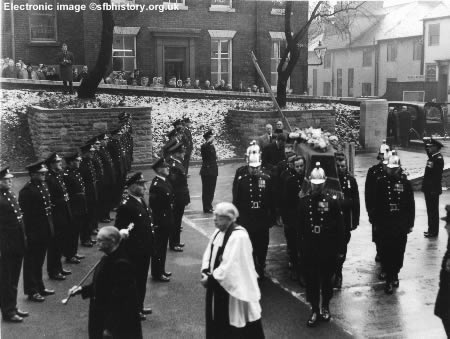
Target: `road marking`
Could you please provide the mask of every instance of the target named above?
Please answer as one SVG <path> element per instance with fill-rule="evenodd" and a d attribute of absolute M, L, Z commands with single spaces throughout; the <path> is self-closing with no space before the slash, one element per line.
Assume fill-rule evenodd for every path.
<path fill-rule="evenodd" d="M 209 238 L 208 234 L 202 229 L 199 227 L 194 223 L 185 217 L 183 217 L 182 221 L 192 228 L 197 231 L 201 234 L 205 236 L 207 238 Z"/>

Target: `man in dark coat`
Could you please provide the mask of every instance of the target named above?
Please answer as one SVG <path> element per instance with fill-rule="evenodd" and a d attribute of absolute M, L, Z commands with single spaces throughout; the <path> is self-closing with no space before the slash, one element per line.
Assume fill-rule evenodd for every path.
<path fill-rule="evenodd" d="M 174 226 L 174 215 L 173 210 L 175 201 L 175 197 L 173 192 L 173 188 L 168 180 L 169 170 L 169 165 L 165 162 L 164 158 L 160 158 L 151 166 L 156 173 L 149 190 L 149 205 L 152 211 L 154 224 L 155 236 L 155 252 L 152 261 L 151 273 L 154 280 L 164 282 L 170 281 L 171 272 L 167 272 L 165 269 L 166 256 L 169 237 L 170 233 Z"/>
<path fill-rule="evenodd" d="M 103 199 L 105 199 L 105 193 L 103 192 L 104 182 L 104 170 L 103 163 L 99 154 L 100 146 L 101 144 L 97 137 L 89 139 L 88 143 L 92 145 L 94 149 L 92 153 L 92 162 L 94 166 L 96 177 L 97 197 L 98 197 L 96 209 L 97 221 L 103 220 L 102 216 L 103 212 L 102 208 L 101 208 L 104 204 Z M 93 229 L 94 233 L 98 232 L 98 229 Z"/>
<path fill-rule="evenodd" d="M 141 319 L 145 320 L 145 314 L 149 314 L 152 312 L 150 308 L 145 308 L 144 303 L 146 292 L 146 286 L 151 256 L 154 250 L 154 237 L 153 233 L 151 212 L 144 201 L 145 187 L 146 182 L 141 172 L 137 172 L 128 179 L 126 183 L 128 190 L 128 195 L 117 210 L 115 225 L 119 230 L 131 228 L 125 247 L 131 262 L 135 267 L 138 303 Z M 132 228 L 129 224 L 133 224 Z"/>
<path fill-rule="evenodd" d="M 399 281 L 398 274 L 403 265 L 404 254 L 407 241 L 407 234 L 411 232 L 414 226 L 415 212 L 415 206 L 414 197 L 411 185 L 404 175 L 401 174 L 400 159 L 396 156 L 391 156 L 388 161 L 387 168 L 387 176 L 380 178 L 377 182 L 375 194 L 375 202 L 373 214 L 374 221 L 377 226 L 377 231 L 379 239 L 379 244 L 381 264 L 386 274 L 385 294 L 393 294 L 393 287 L 399 287 Z"/>
<path fill-rule="evenodd" d="M 337 196 L 324 193 L 324 187 L 326 179 L 324 170 L 318 165 L 312 170 L 310 178 L 311 193 L 300 199 L 299 218 L 299 236 L 304 258 L 306 282 L 306 297 L 312 308 L 312 312 L 306 326 L 312 327 L 316 326 L 320 316 L 325 321 L 329 321 L 331 317 L 329 307 L 329 303 L 333 294 L 332 278 L 336 270 L 336 263 L 342 259 L 345 245 L 343 217 Z M 320 299 L 322 303 L 322 308 L 320 311 Z"/>
<path fill-rule="evenodd" d="M 67 92 L 67 82 L 69 82 L 69 93 L 73 95 L 73 74 L 72 67 L 74 62 L 74 58 L 73 53 L 69 51 L 66 43 L 63 43 L 61 52 L 58 56 L 57 60 L 60 67 L 60 76 L 63 83 L 63 91 L 65 95 Z"/>
<path fill-rule="evenodd" d="M 263 278 L 269 241 L 269 229 L 273 224 L 275 220 L 275 212 L 270 177 L 261 170 L 261 163 L 258 157 L 249 156 L 248 173 L 238 176 L 233 201 L 233 203 L 239 211 L 239 216 L 238 223 L 246 229 L 252 243 L 256 270 L 261 278 Z"/>
<path fill-rule="evenodd" d="M 185 134 L 186 148 L 186 153 L 185 155 L 183 164 L 186 170 L 186 174 L 188 177 L 189 166 L 192 153 L 193 149 L 193 140 L 191 130 L 190 131 L 191 122 L 189 118 L 184 118 L 183 121 L 184 128 L 183 129 L 183 133 Z"/>
<path fill-rule="evenodd" d="M 122 133 L 120 129 L 116 129 L 111 131 L 111 138 L 108 143 L 107 148 L 110 153 L 116 175 L 116 183 L 114 192 L 113 197 L 113 201 L 114 207 L 117 207 L 120 203 L 124 186 L 126 177 L 126 170 L 124 156 L 124 150 L 120 142 L 120 137 Z"/>
<path fill-rule="evenodd" d="M 447 212 L 446 217 L 441 218 L 446 222 L 445 228 L 449 236 L 447 242 L 447 248 L 445 254 L 443 258 L 441 267 L 440 276 L 439 289 L 435 305 L 434 313 L 442 320 L 447 337 L 450 337 L 450 205 L 446 205 L 446 210 Z"/>
<path fill-rule="evenodd" d="M 61 259 L 68 235 L 74 233 L 69 229 L 72 227 L 71 220 L 71 213 L 69 203 L 69 195 L 62 176 L 62 159 L 57 153 L 53 153 L 46 159 L 46 164 L 49 170 L 46 176 L 46 180 L 51 197 L 52 207 L 52 213 L 55 235 L 51 240 L 48 247 L 47 256 L 47 271 L 51 280 L 65 280 L 65 275 L 71 274 L 71 272 L 62 268 Z"/>
<path fill-rule="evenodd" d="M 358 227 L 360 218 L 360 205 L 358 185 L 355 178 L 348 172 L 347 163 L 344 153 L 338 153 L 336 156 L 336 165 L 338 169 L 338 176 L 343 195 L 343 199 L 341 201 L 341 208 L 343 213 L 343 217 L 345 230 L 345 245 L 342 260 L 338 263 L 335 278 L 335 287 L 340 288 L 342 287 L 342 270 L 346 257 L 347 251 L 347 247 L 351 237 L 351 231 L 355 230 Z"/>
<path fill-rule="evenodd" d="M 102 222 L 111 222 L 110 212 L 114 206 L 113 201 L 114 187 L 116 183 L 116 176 L 115 169 L 111 155 L 108 150 L 107 146 L 109 138 L 106 133 L 102 133 L 97 137 L 101 144 L 99 149 L 98 154 L 101 160 L 103 166 L 104 174 L 101 191 L 103 191 L 99 198 L 100 220 Z"/>
<path fill-rule="evenodd" d="M 121 241 L 121 235 L 117 229 L 112 226 L 105 226 L 98 233 L 97 240 L 100 251 L 105 253 L 96 266 L 91 284 L 84 286 L 73 286 L 69 291 L 70 295 L 82 294 L 83 299 L 90 298 L 88 331 L 90 339 L 114 338 L 121 339 L 139 339 L 143 338 L 139 312 L 135 275 L 133 266 L 128 256 L 125 244 L 127 240 Z"/>
<path fill-rule="evenodd" d="M 45 288 L 42 277 L 42 268 L 49 243 L 54 236 L 54 229 L 52 215 L 52 206 L 50 194 L 45 179 L 46 172 L 48 171 L 42 160 L 25 167 L 29 172 L 31 179 L 19 192 L 19 203 L 23 213 L 23 217 L 27 241 L 27 247 L 24 259 L 23 277 L 24 285 L 24 291 L 30 301 L 41 302 L 45 300 L 44 296 L 55 294 L 54 290 L 49 290 Z"/>
<path fill-rule="evenodd" d="M 17 308 L 17 291 L 21 268 L 26 246 L 26 239 L 22 212 L 16 197 L 11 190 L 13 176 L 10 172 L 8 167 L 0 171 L 0 306 L 3 320 L 11 322 L 22 322 L 23 317 L 29 316 L 27 312 L 22 311 Z"/>
<path fill-rule="evenodd" d="M 271 143 L 266 146 L 262 149 L 262 167 L 268 171 L 269 173 L 273 174 L 277 164 L 281 161 L 285 159 L 285 150 L 286 136 L 283 134 L 278 134 L 276 138 L 276 143 Z"/>
<path fill-rule="evenodd" d="M 65 157 L 66 167 L 64 171 L 63 178 L 69 197 L 69 203 L 72 216 L 72 223 L 65 247 L 64 254 L 67 263 L 78 264 L 84 256 L 78 254 L 78 241 L 81 229 L 84 227 L 87 222 L 87 209 L 86 188 L 79 169 L 82 158 L 81 158 L 77 152 Z"/>
<path fill-rule="evenodd" d="M 95 150 L 93 146 L 88 143 L 80 148 L 82 154 L 82 158 L 79 170 L 85 185 L 86 192 L 87 214 L 87 218 L 80 231 L 80 238 L 82 246 L 87 247 L 92 247 L 93 243 L 91 237 L 91 232 L 98 228 L 97 211 L 98 198 L 97 183 L 97 177 L 94 165 L 92 160 L 93 154 Z"/>
<path fill-rule="evenodd" d="M 426 150 L 429 158 L 428 158 L 422 183 L 422 192 L 424 192 L 425 199 L 428 217 L 428 231 L 423 233 L 426 238 L 432 238 L 437 236 L 439 232 L 439 197 L 442 193 L 442 177 L 444 165 L 444 160 L 440 150 L 443 146 L 439 141 L 432 139 L 426 141 Z"/>
<path fill-rule="evenodd" d="M 200 174 L 202 182 L 202 195 L 203 213 L 213 213 L 212 201 L 213 202 L 217 179 L 218 174 L 217 157 L 215 148 L 213 144 L 214 138 L 213 131 L 210 130 L 203 135 L 205 142 L 201 147 L 202 165 L 200 170 Z"/>
<path fill-rule="evenodd" d="M 402 147 L 408 147 L 409 145 L 409 135 L 411 127 L 411 113 L 408 111 L 406 106 L 402 106 L 402 109 L 399 114 L 399 133 L 400 143 Z"/>
<path fill-rule="evenodd" d="M 175 196 L 174 215 L 174 227 L 169 238 L 169 246 L 172 251 L 179 252 L 183 252 L 184 243 L 180 242 L 181 225 L 185 207 L 190 203 L 190 197 L 186 174 L 182 161 L 184 157 L 185 150 L 181 142 L 168 149 L 171 154 L 168 160 L 168 163 L 170 167 L 169 180 L 173 188 Z"/>

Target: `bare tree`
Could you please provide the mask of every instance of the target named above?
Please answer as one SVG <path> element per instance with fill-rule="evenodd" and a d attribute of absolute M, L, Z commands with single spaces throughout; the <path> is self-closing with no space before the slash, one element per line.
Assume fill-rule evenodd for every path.
<path fill-rule="evenodd" d="M 96 64 L 92 71 L 89 74 L 88 78 L 81 83 L 78 89 L 78 98 L 95 98 L 95 94 L 99 84 L 105 75 L 109 64 L 111 63 L 114 26 L 113 14 L 111 10 L 106 10 L 102 9 L 102 29 L 100 49 Z M 112 0 L 100 0 L 101 6 L 105 3 L 110 4 Z"/>
<path fill-rule="evenodd" d="M 350 13 L 356 13 L 365 2 L 359 1 L 346 1 L 338 2 L 335 6 L 331 6 L 329 2 L 325 1 L 319 1 L 314 5 L 306 23 L 294 34 L 292 33 L 291 24 L 292 8 L 293 2 L 287 0 L 285 10 L 285 24 L 286 46 L 283 52 L 277 70 L 278 74 L 277 93 L 276 97 L 279 107 L 286 107 L 286 95 L 287 83 L 299 59 L 302 47 L 307 51 L 308 31 L 312 23 L 317 23 L 320 25 L 328 25 L 336 30 L 336 32 L 349 35 L 349 29 L 351 22 Z"/>

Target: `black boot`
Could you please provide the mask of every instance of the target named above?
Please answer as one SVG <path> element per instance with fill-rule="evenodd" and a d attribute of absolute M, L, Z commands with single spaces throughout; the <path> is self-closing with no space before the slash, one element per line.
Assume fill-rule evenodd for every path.
<path fill-rule="evenodd" d="M 329 309 L 329 304 L 327 303 L 322 306 L 321 315 L 321 319 L 326 322 L 330 321 L 331 317 L 331 315 Z"/>
<path fill-rule="evenodd" d="M 319 312 L 317 310 L 313 310 L 307 322 L 307 326 L 310 327 L 315 327 L 317 325 L 319 318 Z"/>
<path fill-rule="evenodd" d="M 386 284 L 384 290 L 386 294 L 393 294 L 393 286 L 392 282 L 386 282 Z"/>

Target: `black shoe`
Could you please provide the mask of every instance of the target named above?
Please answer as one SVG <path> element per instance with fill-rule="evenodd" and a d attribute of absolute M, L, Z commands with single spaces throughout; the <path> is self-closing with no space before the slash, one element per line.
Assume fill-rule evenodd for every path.
<path fill-rule="evenodd" d="M 144 307 L 141 311 L 140 313 L 145 315 L 152 314 L 152 309 L 150 308 L 146 308 Z"/>
<path fill-rule="evenodd" d="M 321 320 L 326 322 L 330 321 L 331 317 L 330 311 L 328 306 L 323 306 L 321 312 Z"/>
<path fill-rule="evenodd" d="M 155 281 L 164 282 L 170 282 L 170 278 L 163 275 L 162 275 L 158 277 L 155 277 L 151 278 Z"/>
<path fill-rule="evenodd" d="M 93 247 L 93 243 L 90 241 L 84 241 L 86 242 L 82 242 L 81 245 L 81 246 L 86 247 Z"/>
<path fill-rule="evenodd" d="M 185 243 L 181 243 L 177 244 L 177 246 L 183 248 L 185 245 Z"/>
<path fill-rule="evenodd" d="M 388 294 L 393 294 L 393 284 L 389 282 L 390 283 L 386 283 L 384 290 L 385 293 Z"/>
<path fill-rule="evenodd" d="M 66 275 L 64 276 L 70 275 L 73 273 L 69 270 L 63 269 L 61 270 L 61 274 Z"/>
<path fill-rule="evenodd" d="M 173 251 L 178 252 L 183 252 L 183 249 L 182 248 L 178 246 L 174 246 L 174 247 L 169 248 Z"/>
<path fill-rule="evenodd" d="M 163 275 L 167 277 L 173 276 L 172 275 L 172 273 L 170 272 L 164 272 Z"/>
<path fill-rule="evenodd" d="M 310 317 L 307 322 L 307 326 L 310 327 L 315 327 L 317 324 L 319 319 L 319 315 L 318 312 L 315 312 L 313 311 Z"/>
<path fill-rule="evenodd" d="M 424 237 L 427 238 L 434 238 L 438 236 L 438 233 L 426 232 L 424 232 Z"/>
<path fill-rule="evenodd" d="M 21 317 L 27 317 L 29 316 L 29 312 L 26 312 L 19 309 L 16 309 L 16 314 L 20 316 Z"/>
<path fill-rule="evenodd" d="M 97 240 L 95 239 L 91 239 L 91 242 L 93 245 L 97 243 Z"/>
<path fill-rule="evenodd" d="M 45 298 L 41 295 L 42 294 L 36 293 L 32 295 L 28 295 L 28 300 L 36 302 L 41 302 L 45 301 Z"/>
<path fill-rule="evenodd" d="M 58 274 L 50 275 L 49 274 L 49 278 L 52 280 L 56 280 L 61 281 L 66 279 L 66 278 L 63 274 L 59 273 Z"/>
<path fill-rule="evenodd" d="M 82 255 L 77 253 L 73 256 L 79 260 L 86 258 L 85 257 L 85 255 Z"/>
<path fill-rule="evenodd" d="M 383 271 L 381 271 L 378 276 L 379 279 L 381 280 L 385 280 L 386 278 L 386 273 Z"/>
<path fill-rule="evenodd" d="M 40 294 L 41 296 L 45 296 L 54 295 L 55 293 L 55 291 L 53 290 L 45 289 L 41 291 L 40 290 Z"/>
<path fill-rule="evenodd" d="M 20 316 L 16 314 L 9 316 L 7 316 L 3 317 L 3 320 L 7 322 L 18 323 L 23 321 L 23 318 Z"/>
<path fill-rule="evenodd" d="M 139 315 L 139 317 L 141 321 L 145 321 L 146 319 L 146 318 L 145 314 L 144 314 L 140 312 Z"/>
<path fill-rule="evenodd" d="M 66 263 L 73 264 L 80 264 L 81 261 L 75 257 L 74 257 L 67 259 L 66 257 Z"/>

